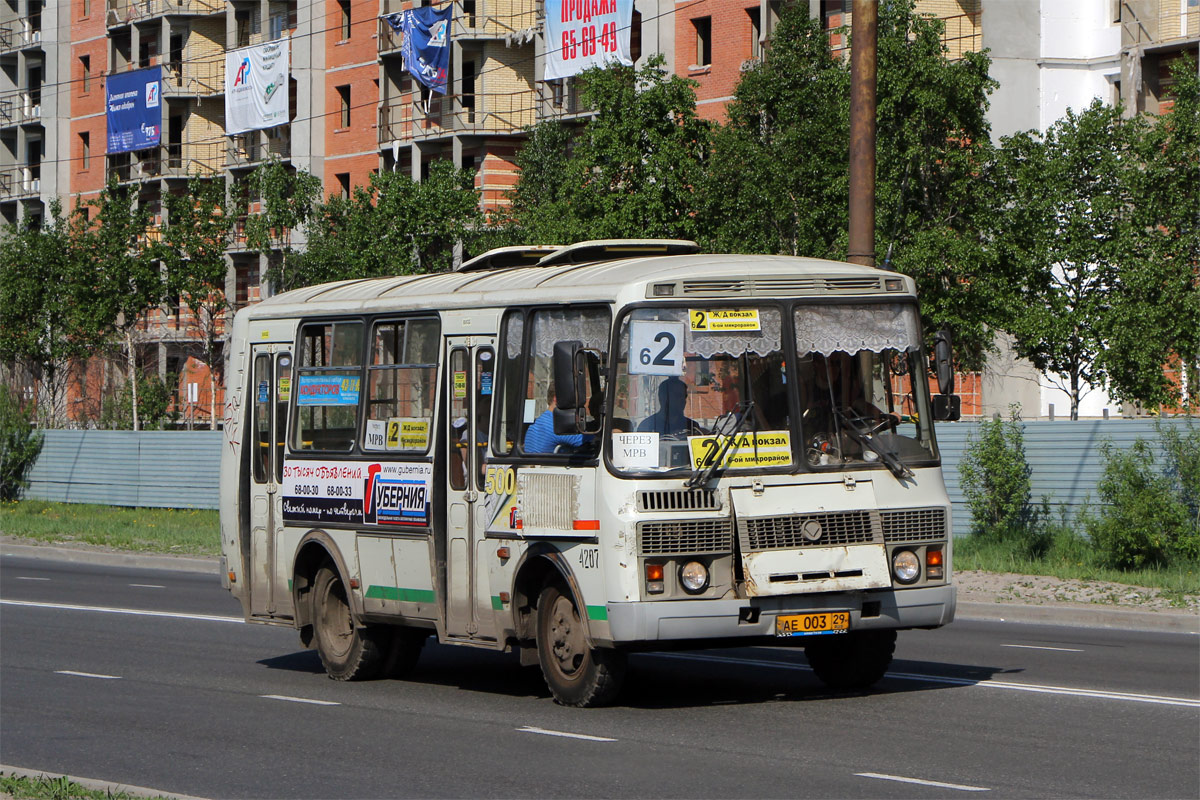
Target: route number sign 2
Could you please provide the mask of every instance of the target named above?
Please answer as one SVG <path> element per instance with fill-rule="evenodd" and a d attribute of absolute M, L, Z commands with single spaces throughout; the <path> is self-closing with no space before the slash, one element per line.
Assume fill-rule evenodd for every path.
<path fill-rule="evenodd" d="M 687 323 L 666 321 L 634 321 L 630 322 L 630 348 L 628 372 L 633 375 L 681 376 L 685 371 L 684 342 Z"/>

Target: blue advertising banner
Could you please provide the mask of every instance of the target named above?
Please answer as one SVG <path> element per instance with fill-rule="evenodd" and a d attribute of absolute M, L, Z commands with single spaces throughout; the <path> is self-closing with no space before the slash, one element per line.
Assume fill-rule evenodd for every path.
<path fill-rule="evenodd" d="M 453 4 L 449 3 L 440 9 L 430 6 L 423 6 L 390 14 L 385 17 L 391 27 L 403 35 L 401 48 L 405 69 L 423 84 L 435 92 L 445 94 L 448 81 L 450 24 L 453 18 Z"/>
<path fill-rule="evenodd" d="M 360 378 L 337 375 L 303 375 L 299 377 L 297 404 L 303 406 L 355 406 L 359 403 Z"/>
<path fill-rule="evenodd" d="M 108 75 L 105 82 L 107 130 L 108 136 L 107 149 L 108 153 L 128 152 L 158 146 L 161 140 L 161 66 L 147 69 Z"/>

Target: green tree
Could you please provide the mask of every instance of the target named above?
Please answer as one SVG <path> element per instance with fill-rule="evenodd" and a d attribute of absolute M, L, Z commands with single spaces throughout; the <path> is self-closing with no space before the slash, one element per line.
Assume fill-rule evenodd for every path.
<path fill-rule="evenodd" d="M 222 349 L 230 303 L 226 293 L 226 279 L 229 271 L 225 251 L 232 241 L 234 225 L 242 210 L 237 203 L 226 200 L 224 181 L 196 178 L 189 180 L 186 194 L 170 194 L 166 199 L 167 211 L 166 224 L 162 227 L 157 254 L 165 266 L 168 292 L 190 308 L 193 331 L 198 335 L 200 360 L 205 364 L 209 375 L 210 425 L 214 431 L 217 424 L 216 389 L 223 381 L 224 360 Z"/>
<path fill-rule="evenodd" d="M 5 228 L 0 235 L 0 361 L 27 369 L 38 385 L 37 413 L 43 426 L 53 426 L 65 419 L 66 377 L 70 359 L 86 354 L 91 344 L 78 325 L 77 303 L 73 302 L 72 287 L 75 278 L 67 227 L 58 201 L 51 203 L 49 223 L 39 228 L 21 227 Z"/>
<path fill-rule="evenodd" d="M 22 489 L 27 487 L 26 475 L 37 459 L 43 445 L 43 436 L 32 428 L 32 413 L 21 405 L 15 391 L 7 386 L 0 386 L 0 501 L 16 501 Z"/>
<path fill-rule="evenodd" d="M 268 272 L 268 277 L 276 286 L 286 288 L 303 284 L 293 282 L 288 274 L 299 257 L 292 244 L 292 237 L 309 219 L 320 200 L 322 187 L 320 179 L 304 170 L 290 168 L 276 157 L 254 169 L 243 185 L 237 186 L 237 193 L 244 196 L 248 212 L 245 219 L 245 234 L 247 246 L 261 255 L 274 256 L 278 253 L 279 259 Z"/>
<path fill-rule="evenodd" d="M 1138 167 L 1135 149 L 1141 121 L 1123 119 L 1120 110 L 1097 101 L 1080 113 L 1070 110 L 1040 136 L 1028 131 L 1005 139 L 1000 164 L 1006 206 L 1000 212 L 997 242 L 1003 258 L 1020 275 L 1019 302 L 1013 305 L 1005 327 L 1014 336 L 1016 353 L 1030 361 L 1071 398 L 1071 419 L 1077 419 L 1080 398 L 1091 388 L 1107 387 L 1109 378 L 1105 336 L 1114 330 L 1113 305 L 1122 285 L 1136 285 L 1146 254 L 1139 251 L 1146 235 L 1133 218 L 1132 174 Z M 1159 332 L 1143 329 L 1138 336 L 1156 336 Z"/>
<path fill-rule="evenodd" d="M 712 162 L 698 199 L 702 243 L 711 251 L 798 255 L 829 258 L 844 256 L 848 209 L 849 71 L 844 61 L 830 57 L 828 36 L 820 21 L 790 6 L 785 8 L 762 62 L 742 75 L 735 98 L 727 106 L 728 122 L 714 133 Z"/>
<path fill-rule="evenodd" d="M 457 169 L 449 161 L 432 162 L 428 177 L 419 183 L 403 172 L 374 173 L 366 187 L 356 187 L 349 198 L 333 196 L 315 209 L 304 227 L 308 246 L 286 277 L 284 289 L 335 280 L 447 270 L 452 266 L 455 246 L 483 223 L 471 172 Z"/>
<path fill-rule="evenodd" d="M 995 82 L 988 77 L 989 58 L 977 52 L 951 62 L 942 43 L 943 22 L 916 14 L 911 1 L 881 4 L 878 29 L 876 245 L 882 265 L 914 276 L 922 296 L 925 323 L 929 329 L 951 328 L 960 354 L 974 366 L 990 346 L 992 330 L 1012 283 L 1002 275 L 986 234 L 994 196 L 988 172 L 993 155 L 985 112 Z M 850 79 L 848 62 L 828 55 L 828 32 L 801 7 L 786 8 L 762 63 L 746 72 L 729 107 L 729 123 L 716 134 L 712 169 L 700 207 L 706 246 L 717 251 L 773 253 L 844 259 L 847 249 Z"/>
<path fill-rule="evenodd" d="M 143 313 L 163 302 L 166 296 L 166 286 L 153 244 L 148 236 L 150 215 L 148 209 L 137 206 L 135 193 L 120 185 L 114 176 L 94 201 L 76 205 L 70 216 L 68 231 L 76 273 L 74 302 L 84 330 L 95 340 L 116 340 L 123 348 L 127 366 L 127 379 L 132 395 L 132 423 L 134 431 L 139 429 L 136 335 Z"/>
<path fill-rule="evenodd" d="M 617 65 L 585 71 L 580 77 L 582 101 L 594 114 L 573 137 L 559 122 L 537 125 L 518 159 L 521 172 L 512 196 L 511 222 L 523 231 L 530 243 L 566 243 L 586 239 L 619 238 L 697 238 L 699 229 L 695 218 L 693 194 L 701 183 L 709 152 L 710 126 L 696 114 L 694 82 L 666 72 L 661 56 L 653 56 L 641 70 Z"/>
<path fill-rule="evenodd" d="M 1033 551 L 1036 537 L 1036 514 L 1031 504 L 1032 472 L 1025 455 L 1022 427 L 1018 407 L 1014 405 L 1010 410 L 1010 419 L 983 420 L 976 435 L 969 436 L 965 454 L 959 465 L 962 486 L 971 515 L 972 534 L 982 539 L 1021 543 Z"/>
<path fill-rule="evenodd" d="M 1135 263 L 1119 272 L 1105 328 L 1107 369 L 1114 395 L 1149 405 L 1187 403 L 1194 408 L 1200 404 L 1200 240 L 1200 82 L 1194 58 L 1183 57 L 1171 64 L 1173 108 L 1149 121 L 1137 143 L 1138 169 L 1132 171 L 1134 232 L 1139 247 Z M 1191 393 L 1184 398 L 1181 383 L 1169 379 L 1162 366 L 1169 364 L 1179 366 Z"/>

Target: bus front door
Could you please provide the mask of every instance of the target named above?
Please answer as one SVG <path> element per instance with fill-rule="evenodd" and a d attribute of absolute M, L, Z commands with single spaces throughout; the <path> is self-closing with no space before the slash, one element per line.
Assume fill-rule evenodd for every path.
<path fill-rule="evenodd" d="M 279 487 L 282 480 L 284 438 L 286 434 L 286 415 L 290 393 L 291 355 L 285 345 L 257 344 L 252 347 L 253 370 L 250 400 L 254 406 L 251 448 L 251 521 L 250 562 L 254 567 L 250 575 L 250 594 L 251 614 L 255 616 L 275 616 L 281 606 L 290 607 L 286 599 L 286 581 L 280 582 L 278 574 L 277 544 L 282 531 L 281 498 Z"/>
<path fill-rule="evenodd" d="M 449 401 L 446 423 L 447 473 L 446 516 L 447 524 L 445 614 L 446 634 L 448 638 L 496 641 L 495 622 L 490 590 L 490 581 L 486 558 L 485 521 L 480 518 L 483 506 L 480 490 L 483 485 L 495 363 L 492 338 L 476 337 L 447 337 L 447 394 Z"/>

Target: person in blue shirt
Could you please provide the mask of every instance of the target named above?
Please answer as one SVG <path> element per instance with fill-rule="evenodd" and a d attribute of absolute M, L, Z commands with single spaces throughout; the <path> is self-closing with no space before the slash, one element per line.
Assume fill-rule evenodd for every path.
<path fill-rule="evenodd" d="M 548 409 L 538 416 L 525 433 L 523 448 L 525 454 L 565 452 L 572 452 L 583 445 L 586 436 L 578 433 L 566 435 L 554 433 L 553 419 L 556 406 L 556 393 L 552 384 L 547 394 Z"/>

